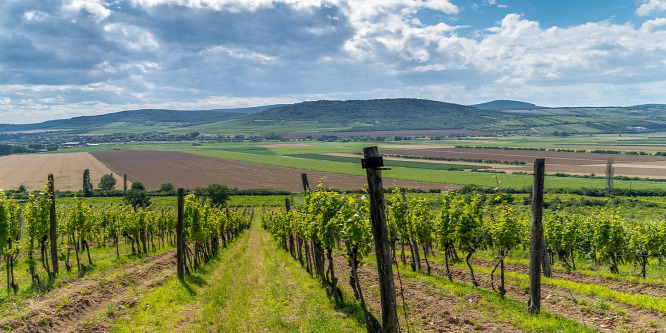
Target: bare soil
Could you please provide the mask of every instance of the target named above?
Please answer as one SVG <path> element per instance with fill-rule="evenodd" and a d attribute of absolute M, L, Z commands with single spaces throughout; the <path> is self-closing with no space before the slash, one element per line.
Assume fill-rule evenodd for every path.
<path fill-rule="evenodd" d="M 56 190 L 82 190 L 82 176 L 85 169 L 89 169 L 92 183 L 96 186 L 102 176 L 113 172 L 89 153 L 80 152 L 75 153 L 32 154 L 24 155 L 13 155 L 0 157 L 0 188 L 8 189 L 16 189 L 22 184 L 29 190 L 42 190 L 46 186 L 48 174 L 54 174 Z M 118 174 L 114 174 L 117 180 L 123 179 Z"/>
<path fill-rule="evenodd" d="M 119 174 L 126 173 L 131 181 L 141 181 L 148 189 L 159 189 L 160 185 L 168 182 L 177 187 L 189 188 L 204 187 L 214 183 L 226 185 L 231 188 L 246 189 L 268 188 L 298 192 L 303 190 L 301 178 L 301 173 L 307 173 L 310 184 L 314 188 L 321 179 L 323 185 L 340 190 L 362 189 L 368 179 L 362 176 L 313 171 L 230 160 L 169 151 L 106 151 L 93 153 L 97 159 Z M 457 187 L 454 185 L 413 181 L 397 180 L 396 185 L 407 188 L 436 189 L 446 190 Z"/>
<path fill-rule="evenodd" d="M 550 174 L 559 172 L 582 175 L 594 173 L 600 175 L 604 175 L 606 162 L 609 157 L 614 158 L 615 175 L 634 177 L 666 178 L 663 171 L 666 166 L 666 156 L 658 156 L 613 154 L 562 152 L 546 151 L 518 150 L 460 148 L 432 147 L 424 146 L 420 148 L 385 150 L 381 152 L 386 155 L 396 155 L 428 158 L 465 159 L 477 159 L 487 161 L 520 162 L 526 163 L 528 165 L 497 165 L 497 170 L 509 172 L 532 172 L 531 164 L 538 158 L 546 158 L 546 172 Z"/>

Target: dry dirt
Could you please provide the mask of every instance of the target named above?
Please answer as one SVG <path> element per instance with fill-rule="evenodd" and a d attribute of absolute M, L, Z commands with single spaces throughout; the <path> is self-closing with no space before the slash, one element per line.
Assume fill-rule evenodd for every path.
<path fill-rule="evenodd" d="M 6 189 L 16 189 L 22 184 L 29 190 L 41 190 L 46 186 L 48 174 L 54 174 L 56 190 L 82 190 L 82 176 L 85 169 L 89 169 L 93 184 L 96 188 L 102 175 L 113 172 L 90 154 L 85 152 L 74 153 L 33 154 L 25 155 L 13 155 L 0 157 L 0 187 Z M 121 176 L 114 174 L 118 182 L 122 180 Z"/>
<path fill-rule="evenodd" d="M 315 187 L 322 178 L 324 186 L 340 190 L 362 189 L 366 182 L 366 177 L 360 176 L 306 170 L 215 158 L 178 152 L 164 151 L 107 151 L 93 153 L 97 159 L 119 174 L 126 173 L 130 181 L 141 181 L 148 189 L 159 189 L 160 185 L 168 182 L 177 187 L 189 188 L 202 187 L 215 183 L 226 185 L 231 188 L 246 189 L 268 188 L 298 192 L 303 190 L 301 178 L 301 173 L 307 173 L 310 185 Z M 456 187 L 455 185 L 399 180 L 395 184 L 407 188 L 420 188 L 425 190 L 435 188 L 444 190 Z"/>

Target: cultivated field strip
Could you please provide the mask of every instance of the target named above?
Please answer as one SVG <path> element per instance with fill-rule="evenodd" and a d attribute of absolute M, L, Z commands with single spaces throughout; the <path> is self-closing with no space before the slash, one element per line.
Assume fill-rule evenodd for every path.
<path fill-rule="evenodd" d="M 22 184 L 29 190 L 43 190 L 47 182 L 47 174 L 54 174 L 56 189 L 61 190 L 81 190 L 81 178 L 85 169 L 89 169 L 93 184 L 97 185 L 103 174 L 114 173 L 89 153 L 85 152 L 71 153 L 36 154 L 22 155 L 13 155 L 0 157 L 0 188 L 8 189 L 16 189 Z M 119 175 L 115 174 L 116 179 L 123 179 Z"/>
<path fill-rule="evenodd" d="M 486 149 L 442 147 L 430 147 L 424 146 L 420 148 L 383 150 L 382 153 L 386 155 L 395 155 L 428 158 L 459 159 L 510 162 L 519 162 L 526 163 L 526 166 L 506 165 L 496 165 L 497 170 L 512 172 L 515 171 L 532 172 L 531 164 L 537 158 L 546 158 L 547 173 L 589 174 L 594 173 L 600 175 L 604 173 L 607 160 L 610 156 L 614 159 L 615 175 L 657 178 L 666 178 L 666 173 L 662 170 L 666 169 L 666 156 L 612 154 L 567 152 L 522 150 Z"/>
<path fill-rule="evenodd" d="M 108 151 L 91 153 L 100 161 L 119 174 L 126 173 L 131 181 L 141 181 L 148 189 L 159 189 L 161 184 L 169 182 L 175 186 L 187 188 L 204 187 L 215 182 L 233 188 L 246 189 L 269 188 L 297 192 L 302 191 L 301 173 L 307 173 L 312 187 L 316 187 L 320 179 L 324 186 L 329 186 L 339 190 L 362 189 L 367 177 L 306 170 L 215 158 L 170 151 L 131 151 Z M 440 189 L 449 189 L 452 185 L 413 181 L 397 180 L 396 185 L 407 188 Z"/>

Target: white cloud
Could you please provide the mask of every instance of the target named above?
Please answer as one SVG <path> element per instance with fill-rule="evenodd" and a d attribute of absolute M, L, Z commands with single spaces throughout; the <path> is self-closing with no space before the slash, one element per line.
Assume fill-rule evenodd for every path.
<path fill-rule="evenodd" d="M 227 55 L 233 58 L 241 60 L 247 60 L 264 64 L 266 64 L 276 59 L 275 57 L 271 56 L 248 50 L 244 48 L 238 47 L 231 47 L 220 45 L 216 45 L 218 46 L 211 47 L 199 53 L 203 58 L 213 57 L 221 55 Z"/>
<path fill-rule="evenodd" d="M 69 0 L 64 3 L 63 9 L 70 11 L 77 12 L 82 10 L 87 12 L 95 16 L 97 21 L 98 22 L 102 21 L 109 17 L 113 12 L 106 7 L 103 0 Z"/>
<path fill-rule="evenodd" d="M 640 16 L 647 16 L 651 14 L 652 12 L 657 11 L 665 11 L 666 9 L 666 1 L 662 0 L 647 0 L 642 3 L 636 11 L 636 14 Z"/>
<path fill-rule="evenodd" d="M 16 29 L 0 22 L 0 83 L 0 112 L 17 117 L 31 108 L 60 115 L 70 108 L 75 113 L 96 112 L 148 107 L 199 109 L 295 102 L 307 99 L 342 99 L 396 97 L 415 97 L 474 104 L 489 99 L 522 99 L 544 105 L 563 104 L 599 105 L 661 102 L 666 80 L 666 18 L 642 19 L 642 23 L 613 24 L 611 20 L 564 27 L 541 28 L 539 22 L 514 14 L 506 15 L 500 22 L 470 27 L 456 25 L 454 18 L 467 14 L 450 1 L 416 0 L 123 0 L 112 3 L 108 0 L 66 0 L 51 7 L 29 8 L 23 6 L 15 10 Z M 666 1 L 644 1 L 636 12 L 648 14 L 666 8 Z M 499 6 L 498 0 L 484 0 L 476 3 Z M 63 23 L 74 19 L 82 23 L 75 26 Z"/>
<path fill-rule="evenodd" d="M 159 44 L 153 34 L 149 31 L 143 28 L 130 25 L 123 23 L 112 23 L 104 26 L 103 29 L 105 33 L 105 38 L 108 40 L 114 41 L 132 51 L 151 51 L 159 49 Z"/>
<path fill-rule="evenodd" d="M 30 21 L 42 21 L 46 20 L 49 16 L 49 14 L 41 11 L 36 10 L 33 10 L 25 12 L 23 16 L 25 20 Z"/>

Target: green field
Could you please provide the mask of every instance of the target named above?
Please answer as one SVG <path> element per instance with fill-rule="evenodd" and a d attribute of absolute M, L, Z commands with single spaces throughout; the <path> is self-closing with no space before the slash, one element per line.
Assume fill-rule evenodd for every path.
<path fill-rule="evenodd" d="M 164 150 L 177 151 L 211 157 L 292 168 L 355 175 L 365 175 L 359 161 L 355 163 L 353 158 L 341 158 L 323 155 L 330 153 L 359 153 L 366 146 L 391 144 L 393 149 L 402 145 L 457 145 L 497 146 L 516 147 L 537 147 L 543 145 L 568 146 L 575 142 L 582 146 L 612 144 L 623 138 L 602 136 L 579 139 L 568 138 L 533 139 L 529 138 L 442 140 L 409 140 L 409 142 L 309 142 L 305 145 L 294 143 L 289 144 L 251 143 L 210 143 L 204 142 L 195 145 L 186 142 L 174 143 L 132 143 L 115 145 L 111 144 L 88 148 L 74 148 L 65 151 L 123 150 Z M 524 190 L 532 185 L 532 176 L 523 174 L 505 174 L 492 172 L 493 165 L 488 163 L 486 172 L 452 170 L 442 164 L 408 161 L 397 163 L 386 160 L 391 169 L 384 172 L 384 178 L 463 185 L 471 184 L 490 187 L 505 187 Z M 584 188 L 605 189 L 605 179 L 570 177 L 556 177 L 546 175 L 546 189 L 570 189 Z M 615 180 L 615 187 L 623 189 L 664 189 L 664 182 Z M 643 151 L 655 151 L 659 148 L 647 145 Z M 468 169 L 463 163 L 461 168 Z"/>

